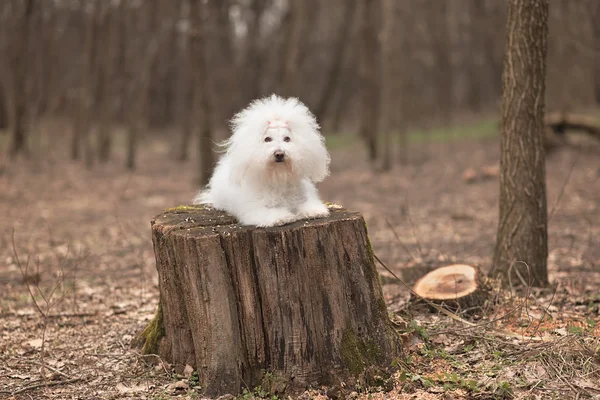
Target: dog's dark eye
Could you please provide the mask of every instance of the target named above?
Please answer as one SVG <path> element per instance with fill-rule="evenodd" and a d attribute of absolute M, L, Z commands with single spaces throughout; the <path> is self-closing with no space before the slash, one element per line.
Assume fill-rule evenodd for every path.
<path fill-rule="evenodd" d="M 271 142 L 272 140 L 272 138 L 270 137 L 265 137 L 264 142 Z"/>
<path fill-rule="evenodd" d="M 285 142 L 290 142 L 290 140 L 291 140 L 289 136 L 285 136 L 284 139 Z"/>

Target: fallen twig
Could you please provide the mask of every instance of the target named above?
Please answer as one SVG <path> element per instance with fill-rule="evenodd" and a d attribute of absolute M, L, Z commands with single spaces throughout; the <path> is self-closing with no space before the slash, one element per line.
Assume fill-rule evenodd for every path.
<path fill-rule="evenodd" d="M 69 375 L 59 370 L 48 365 L 46 365 L 36 361 L 30 361 L 31 364 L 37 365 L 43 368 L 43 369 L 47 369 L 62 376 L 66 378 L 72 379 L 73 378 Z"/>
<path fill-rule="evenodd" d="M 556 211 L 558 210 L 558 207 L 563 196 L 567 185 L 570 180 L 572 173 L 577 162 L 578 158 L 575 158 L 569 170 L 566 178 L 562 186 L 553 206 L 549 214 L 548 218 L 548 222 L 550 222 L 554 216 Z"/>
<path fill-rule="evenodd" d="M 43 387 L 49 387 L 67 384 L 73 383 L 83 380 L 80 376 L 79 378 L 75 378 L 63 381 L 58 381 L 50 382 L 46 383 L 44 382 L 37 384 L 24 387 L 15 391 L 0 391 L 0 394 L 7 394 L 13 396 L 23 393 L 27 391 L 37 389 Z"/>
<path fill-rule="evenodd" d="M 408 248 L 402 241 L 396 231 L 394 227 L 391 223 L 388 218 L 385 219 L 386 223 L 393 234 L 404 250 L 413 261 L 416 261 L 414 257 Z"/>

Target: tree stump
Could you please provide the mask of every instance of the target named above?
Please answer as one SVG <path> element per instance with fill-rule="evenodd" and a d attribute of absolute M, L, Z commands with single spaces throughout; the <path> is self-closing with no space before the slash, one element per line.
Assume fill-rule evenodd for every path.
<path fill-rule="evenodd" d="M 432 302 L 445 305 L 449 308 L 466 310 L 481 307 L 488 298 L 491 287 L 486 277 L 483 276 L 477 268 L 469 265 L 459 264 L 447 266 L 438 268 L 428 273 L 417 281 L 413 287 L 413 291 L 419 296 Z"/>
<path fill-rule="evenodd" d="M 152 221 L 153 242 L 159 278 L 160 304 L 155 320 L 138 336 L 138 344 L 143 345 L 145 352 L 156 353 L 168 362 L 182 368 L 187 364 L 197 369 L 200 384 L 208 395 L 238 393 L 244 388 L 260 385 L 274 392 L 292 392 L 313 385 L 333 385 L 350 381 L 367 371 L 385 372 L 401 352 L 401 344 L 392 328 L 384 301 L 364 220 L 361 214 L 333 208 L 327 218 L 299 221 L 282 227 L 258 228 L 238 225 L 234 218 L 225 213 L 201 206 L 183 206 L 164 211 Z"/>

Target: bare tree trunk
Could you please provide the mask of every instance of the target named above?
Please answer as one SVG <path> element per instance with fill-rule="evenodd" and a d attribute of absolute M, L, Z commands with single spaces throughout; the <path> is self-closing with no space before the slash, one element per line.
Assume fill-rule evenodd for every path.
<path fill-rule="evenodd" d="M 99 42 L 102 5 L 97 2 L 97 0 L 92 0 L 91 16 L 89 19 L 89 25 L 86 34 L 86 56 L 84 82 L 84 104 L 85 110 L 81 121 L 83 126 L 81 134 L 82 135 L 84 151 L 84 163 L 87 168 L 92 168 L 94 164 L 96 155 L 95 146 L 95 138 L 97 131 L 97 122 L 96 107 L 98 103 L 98 88 L 101 83 L 99 79 L 98 63 Z"/>
<path fill-rule="evenodd" d="M 118 12 L 118 21 L 114 22 L 119 26 L 116 29 L 118 38 L 116 56 L 116 70 L 117 78 L 114 86 L 116 99 L 114 107 L 114 119 L 122 122 L 126 119 L 125 116 L 126 111 L 125 106 L 128 91 L 127 82 L 127 30 L 128 24 L 127 15 L 126 2 L 122 1 L 119 6 Z"/>
<path fill-rule="evenodd" d="M 99 116 L 98 127 L 98 161 L 105 163 L 110 159 L 111 142 L 112 98 L 111 99 L 113 82 L 112 78 L 114 69 L 114 44 L 115 36 L 114 29 L 115 25 L 113 11 L 110 9 L 105 11 L 100 23 L 100 36 L 104 38 L 100 50 L 102 56 L 98 63 L 97 99 Z"/>
<path fill-rule="evenodd" d="M 305 0 L 291 0 L 289 14 L 290 21 L 288 27 L 289 31 L 288 36 L 289 40 L 287 45 L 284 48 L 285 54 L 283 59 L 284 61 L 282 83 L 281 87 L 286 95 L 291 95 L 294 93 L 296 76 L 299 60 L 300 48 L 300 44 L 302 40 L 303 25 L 306 21 L 307 6 Z"/>
<path fill-rule="evenodd" d="M 353 76 L 352 71 L 348 71 L 344 69 L 341 72 L 342 77 L 340 78 L 341 82 L 338 92 L 337 99 L 334 101 L 335 105 L 331 125 L 331 133 L 339 134 L 342 128 L 342 121 L 345 115 L 347 115 L 347 108 L 353 94 L 352 86 L 353 80 Z M 349 63 L 353 65 L 358 63 L 357 51 L 349 59 Z"/>
<path fill-rule="evenodd" d="M 163 41 L 168 37 L 169 30 L 165 24 L 172 23 L 172 21 L 160 21 L 160 17 L 164 7 L 159 7 L 159 0 L 153 0 L 146 4 L 147 10 L 144 16 L 144 20 L 140 22 L 143 32 L 151 35 L 143 52 L 140 66 L 141 72 L 135 84 L 135 88 L 132 92 L 139 97 L 134 107 L 132 117 L 129 121 L 127 144 L 127 150 L 126 165 L 127 169 L 132 170 L 136 168 L 137 150 L 139 140 L 139 134 L 146 129 L 147 125 L 146 113 L 151 92 L 152 84 L 152 73 L 155 67 L 159 50 Z"/>
<path fill-rule="evenodd" d="M 20 154 L 24 154 L 28 153 L 26 135 L 26 105 L 24 104 L 25 100 L 18 100 L 18 103 L 14 105 L 13 114 L 12 140 L 9 152 L 11 157 L 15 157 Z M 16 95 L 20 97 L 24 95 Z"/>
<path fill-rule="evenodd" d="M 188 102 L 184 105 L 185 109 L 181 116 L 181 134 L 179 143 L 179 147 L 177 153 L 177 160 L 182 162 L 188 160 L 189 156 L 189 151 L 190 141 L 192 137 L 193 129 L 192 130 L 193 122 L 193 108 L 191 102 L 188 101 L 190 96 L 186 96 Z"/>
<path fill-rule="evenodd" d="M 74 100 L 77 104 L 77 111 L 73 121 L 70 151 L 72 160 L 76 160 L 80 158 L 82 149 L 85 166 L 90 169 L 93 166 L 95 157 L 93 133 L 95 133 L 94 124 L 97 88 L 98 88 L 96 62 L 97 64 L 99 11 L 96 0 L 89 2 L 84 0 L 80 0 L 80 9 L 82 25 L 84 29 L 83 35 L 84 39 L 83 58 L 80 87 Z"/>
<path fill-rule="evenodd" d="M 55 79 L 53 72 L 53 63 L 50 61 L 55 57 L 54 50 L 54 37 L 56 29 L 54 7 L 52 3 L 40 3 L 36 14 L 36 19 L 33 24 L 36 38 L 31 49 L 34 49 L 36 60 L 32 62 L 36 71 L 35 75 L 37 79 L 34 85 L 36 89 L 35 95 L 31 102 L 35 109 L 34 114 L 37 116 L 31 119 L 34 121 L 49 111 L 52 89 Z"/>
<path fill-rule="evenodd" d="M 499 33 L 502 31 L 501 26 L 506 18 L 506 3 L 493 0 L 487 1 L 473 2 L 476 12 L 478 31 L 481 38 L 483 56 L 482 65 L 482 73 L 486 76 L 484 90 L 486 95 L 485 100 L 485 106 L 491 106 L 495 108 L 501 95 L 502 89 L 502 67 L 504 43 L 504 35 Z"/>
<path fill-rule="evenodd" d="M 179 121 L 180 136 L 179 136 L 174 153 L 177 161 L 183 162 L 189 160 L 190 139 L 191 141 L 193 130 L 193 102 L 195 87 L 190 84 L 192 76 L 192 71 L 190 59 L 191 55 L 190 44 L 190 36 L 187 32 L 179 38 L 178 67 L 179 68 L 176 92 L 177 104 L 178 105 L 176 114 Z M 180 11 L 185 15 L 189 15 L 189 0 L 181 0 L 180 7 Z"/>
<path fill-rule="evenodd" d="M 71 135 L 70 150 L 71 160 L 79 160 L 81 151 L 80 152 L 81 146 L 81 118 L 82 112 L 78 112 L 75 118 L 74 122 L 71 126 Z"/>
<path fill-rule="evenodd" d="M 592 1 L 594 9 L 591 15 L 592 20 L 597 22 L 593 24 L 593 43 L 600 44 L 600 24 L 596 23 L 598 22 L 600 17 L 600 3 L 594 0 Z M 595 100 L 597 104 L 600 104 L 600 54 L 596 52 L 594 62 L 594 74 L 595 78 L 594 83 Z M 600 50 L 600 48 L 597 47 L 597 50 Z"/>
<path fill-rule="evenodd" d="M 381 58 L 381 80 L 386 83 L 381 86 L 381 126 L 384 133 L 384 144 L 382 154 L 383 158 L 382 169 L 387 170 L 392 168 L 393 161 L 392 156 L 394 148 L 393 143 L 393 134 L 397 135 L 398 149 L 398 159 L 401 164 L 407 163 L 408 143 L 406 132 L 407 104 L 410 97 L 406 89 L 407 83 L 410 79 L 406 72 L 411 61 L 407 61 L 407 53 L 411 48 L 410 26 L 407 26 L 408 13 L 406 9 L 407 4 L 392 0 L 383 0 Z"/>
<path fill-rule="evenodd" d="M 135 170 L 137 162 L 137 149 L 138 137 L 140 129 L 139 126 L 142 123 L 138 121 L 129 124 L 127 132 L 126 160 L 126 168 L 129 170 Z"/>
<path fill-rule="evenodd" d="M 41 121 L 43 116 L 48 110 L 50 90 L 52 83 L 52 54 L 54 30 L 52 3 L 38 3 L 35 14 L 31 23 L 31 43 L 28 53 L 28 61 L 30 68 L 28 72 L 27 115 L 28 146 L 35 170 L 40 171 L 43 157 L 42 143 L 43 139 L 43 125 Z"/>
<path fill-rule="evenodd" d="M 290 96 L 297 96 L 298 69 L 302 64 L 305 49 L 315 16 L 317 11 L 318 3 L 312 0 L 291 0 L 287 18 L 288 22 L 282 25 L 287 28 L 286 37 L 283 46 L 283 64 L 280 87 L 284 94 Z"/>
<path fill-rule="evenodd" d="M 548 27 L 548 0 L 509 0 L 506 52 L 503 79 L 503 105 L 500 174 L 500 206 L 499 221 L 493 268 L 489 273 L 494 276 L 501 276 L 506 284 L 526 283 L 536 286 L 548 285 L 547 264 L 548 249 L 547 236 L 547 214 L 543 123 Z"/>
<path fill-rule="evenodd" d="M 179 24 L 181 13 L 181 5 L 182 1 L 177 1 L 176 11 L 173 17 L 173 25 L 170 30 L 169 37 L 165 45 L 167 49 L 163 50 L 167 55 L 169 61 L 161 63 L 163 66 L 163 74 L 169 78 L 164 90 L 164 114 L 164 125 L 172 125 L 176 120 L 177 98 L 178 75 L 180 66 L 178 60 L 180 53 L 180 47 L 178 43 L 180 35 L 179 32 Z"/>
<path fill-rule="evenodd" d="M 11 111 L 10 100 L 12 86 L 11 82 L 12 78 L 12 72 L 10 69 L 10 63 L 7 64 L 6 56 L 3 62 L 0 58 L 0 135 L 6 134 L 8 138 L 8 132 L 4 132 L 3 130 L 11 126 L 9 115 Z M 4 38 L 8 37 L 10 30 L 7 26 L 7 23 L 12 17 L 10 10 L 13 5 L 6 1 L 4 2 L 0 2 L 0 36 Z M 6 54 L 8 43 L 5 41 L 0 40 L 0 51 Z"/>
<path fill-rule="evenodd" d="M 398 71 L 394 78 L 396 86 L 396 105 L 399 109 L 389 115 L 396 118 L 398 141 L 397 159 L 400 165 L 406 165 L 411 162 L 408 133 L 409 129 L 415 127 L 421 120 L 423 105 L 419 99 L 422 95 L 418 84 L 414 78 L 422 76 L 423 62 L 414 62 L 420 58 L 416 56 L 425 44 L 421 34 L 417 34 L 417 27 L 424 23 L 418 15 L 411 15 L 411 2 L 396 2 L 392 0 L 397 9 L 397 21 L 394 27 L 398 32 L 400 42 L 394 41 L 396 48 L 394 56 L 399 59 L 395 62 Z M 420 145 L 419 154 L 427 153 L 428 149 L 427 143 Z M 387 88 L 389 83 L 385 82 Z"/>
<path fill-rule="evenodd" d="M 202 99 L 203 116 L 201 126 L 198 133 L 198 146 L 199 166 L 197 182 L 202 186 L 206 185 L 211 177 L 214 166 L 214 160 L 212 132 L 210 121 L 208 104 L 206 99 Z"/>
<path fill-rule="evenodd" d="M 344 4 L 344 12 L 340 24 L 338 36 L 333 48 L 331 64 L 325 79 L 324 87 L 320 98 L 315 109 L 315 115 L 318 121 L 322 124 L 324 120 L 334 93 L 339 81 L 346 51 L 348 47 L 348 41 L 353 23 L 357 0 L 346 0 Z"/>
<path fill-rule="evenodd" d="M 392 148 L 393 150 L 392 141 L 392 131 L 389 127 L 385 127 L 384 135 L 383 140 L 384 138 L 384 146 L 383 153 L 382 168 L 384 171 L 388 171 L 392 169 L 393 164 L 392 163 Z"/>
<path fill-rule="evenodd" d="M 6 96 L 5 88 L 3 86 L 1 82 L 0 83 L 0 130 L 5 129 L 8 125 L 8 120 Z"/>
<path fill-rule="evenodd" d="M 399 129 L 398 135 L 398 160 L 401 165 L 407 165 L 410 163 L 409 150 L 409 143 L 408 130 L 404 126 Z"/>
<path fill-rule="evenodd" d="M 148 12 L 148 7 L 155 7 L 155 0 L 150 4 L 145 1 L 144 6 L 139 15 L 137 23 L 133 23 L 133 13 L 127 13 L 127 17 L 124 21 L 125 25 L 122 29 L 129 27 L 135 32 L 147 35 L 149 43 L 143 49 L 130 49 L 130 47 L 138 47 L 133 44 L 126 46 L 126 51 L 134 51 L 138 59 L 138 64 L 136 66 L 140 73 L 135 80 L 130 83 L 126 90 L 125 103 L 135 101 L 135 102 L 130 112 L 125 111 L 127 129 L 126 152 L 125 167 L 131 171 L 135 170 L 137 162 L 137 148 L 139 131 L 143 124 L 147 99 L 146 81 L 150 81 L 151 69 L 151 64 L 148 53 L 148 47 L 155 46 L 156 37 L 152 34 L 150 21 L 152 12 Z"/>
<path fill-rule="evenodd" d="M 261 30 L 261 21 L 266 5 L 265 0 L 253 0 L 251 4 L 252 16 L 249 22 L 245 59 L 245 64 L 249 67 L 245 69 L 247 77 L 246 82 L 247 86 L 246 91 L 246 95 L 244 101 L 248 101 L 260 97 L 261 91 L 262 66 L 263 62 Z"/>
<path fill-rule="evenodd" d="M 594 29 L 597 29 L 598 21 L 590 18 L 594 10 L 593 6 L 584 0 L 575 2 L 564 0 L 553 0 L 550 10 L 549 24 L 550 38 L 548 42 L 548 68 L 546 84 L 547 98 L 547 105 L 552 108 L 568 110 L 580 107 L 588 107 L 596 103 L 596 96 L 594 84 L 597 78 L 594 68 L 594 64 L 599 58 L 600 47 L 594 37 Z"/>
<path fill-rule="evenodd" d="M 215 96 L 211 98 L 211 118 L 221 121 L 230 118 L 240 105 L 238 87 L 241 82 L 234 56 L 233 29 L 230 14 L 231 0 L 214 0 L 206 2 L 207 14 L 205 31 L 212 40 L 204 42 L 206 58 L 211 64 L 218 67 L 211 69 L 210 80 L 206 80 L 214 92 L 224 94 L 221 96 Z"/>
<path fill-rule="evenodd" d="M 100 162 L 105 163 L 111 158 L 110 154 L 111 154 L 112 141 L 111 136 L 111 130 L 110 121 L 105 120 L 100 124 L 98 132 L 98 158 Z"/>
<path fill-rule="evenodd" d="M 23 12 L 18 23 L 19 38 L 12 59 L 12 70 L 14 78 L 12 109 L 12 138 L 9 153 L 12 158 L 20 154 L 24 154 L 28 153 L 27 144 L 27 83 L 30 64 L 28 60 L 30 35 L 30 28 L 34 13 L 35 5 L 34 0 L 25 0 Z"/>
<path fill-rule="evenodd" d="M 482 73 L 484 57 L 483 50 L 481 43 L 482 42 L 484 33 L 479 28 L 482 24 L 478 18 L 482 17 L 479 12 L 482 6 L 480 0 L 471 0 L 468 5 L 469 9 L 467 26 L 468 34 L 468 50 L 465 56 L 466 68 L 468 72 L 468 85 L 467 100 L 469 108 L 475 112 L 482 111 L 484 99 L 484 88 L 482 80 Z"/>
<path fill-rule="evenodd" d="M 381 87 L 380 78 L 380 44 L 378 39 L 381 16 L 381 0 L 362 0 L 363 4 L 363 8 L 361 14 L 361 21 L 360 48 L 361 52 L 360 63 L 361 107 L 360 136 L 364 139 L 367 146 L 369 161 L 375 161 L 378 157 L 378 152 L 377 139 L 379 132 L 380 104 L 380 91 Z"/>
<path fill-rule="evenodd" d="M 382 37 L 381 50 L 382 80 L 387 81 L 388 85 L 382 85 L 381 93 L 382 127 L 384 131 L 384 141 L 382 167 L 385 172 L 391 170 L 393 164 L 392 159 L 392 130 L 396 128 L 397 124 L 397 120 L 396 115 L 398 111 L 393 108 L 397 105 L 395 93 L 397 87 L 392 87 L 392 82 L 398 82 L 398 78 L 395 74 L 397 66 L 398 56 L 398 50 L 394 44 L 399 43 L 399 38 L 395 37 L 395 21 L 398 17 L 396 14 L 396 7 L 395 0 L 382 0 Z"/>
<path fill-rule="evenodd" d="M 213 142 L 212 138 L 211 119 L 211 105 L 209 97 L 208 70 L 206 55 L 207 30 L 205 25 L 206 21 L 203 6 L 200 0 L 190 0 L 190 9 L 192 33 L 190 47 L 190 61 L 192 66 L 193 76 L 194 97 L 193 102 L 193 114 L 199 118 L 194 120 L 196 126 L 198 126 L 198 167 L 197 182 L 201 185 L 207 184 L 212 174 L 214 159 L 212 146 Z"/>
<path fill-rule="evenodd" d="M 439 2 L 434 0 L 433 3 L 429 2 L 429 9 L 431 13 L 435 28 L 431 30 L 433 35 L 433 50 L 436 62 L 435 69 L 435 78 L 434 76 L 436 100 L 432 106 L 436 106 L 443 123 L 447 125 L 451 123 L 453 108 L 453 81 L 454 75 L 451 60 L 450 44 L 448 20 L 448 6 L 447 1 L 443 1 Z"/>
<path fill-rule="evenodd" d="M 97 133 L 97 129 L 96 124 L 86 125 L 86 129 L 83 137 L 84 141 L 84 161 L 86 168 L 90 169 L 94 166 L 95 160 L 95 137 Z"/>

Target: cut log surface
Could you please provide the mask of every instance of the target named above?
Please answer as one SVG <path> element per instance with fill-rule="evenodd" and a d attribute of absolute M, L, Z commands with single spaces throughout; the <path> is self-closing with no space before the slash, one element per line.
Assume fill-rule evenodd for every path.
<path fill-rule="evenodd" d="M 439 303 L 444 303 L 454 308 L 468 308 L 476 306 L 481 306 L 487 297 L 488 286 L 477 268 L 469 265 L 458 264 L 441 267 L 430 272 L 418 280 L 413 287 L 414 292 L 419 296 L 428 300 Z"/>
<path fill-rule="evenodd" d="M 242 226 L 226 213 L 198 206 L 185 206 L 167 210 L 152 221 L 153 241 L 159 278 L 160 301 L 157 319 L 139 337 L 146 351 L 158 353 L 162 358 L 180 368 L 190 365 L 197 369 L 200 384 L 209 395 L 239 393 L 243 388 L 261 385 L 275 392 L 291 392 L 311 385 L 338 384 L 371 369 L 386 370 L 402 349 L 390 322 L 378 278 L 364 220 L 361 214 L 333 208 L 327 218 L 299 221 L 282 227 L 264 228 Z"/>
<path fill-rule="evenodd" d="M 568 130 L 578 130 L 583 131 L 600 140 L 600 119 L 594 116 L 561 112 L 547 113 L 544 119 L 545 124 L 553 129 L 556 133 L 561 134 Z"/>

